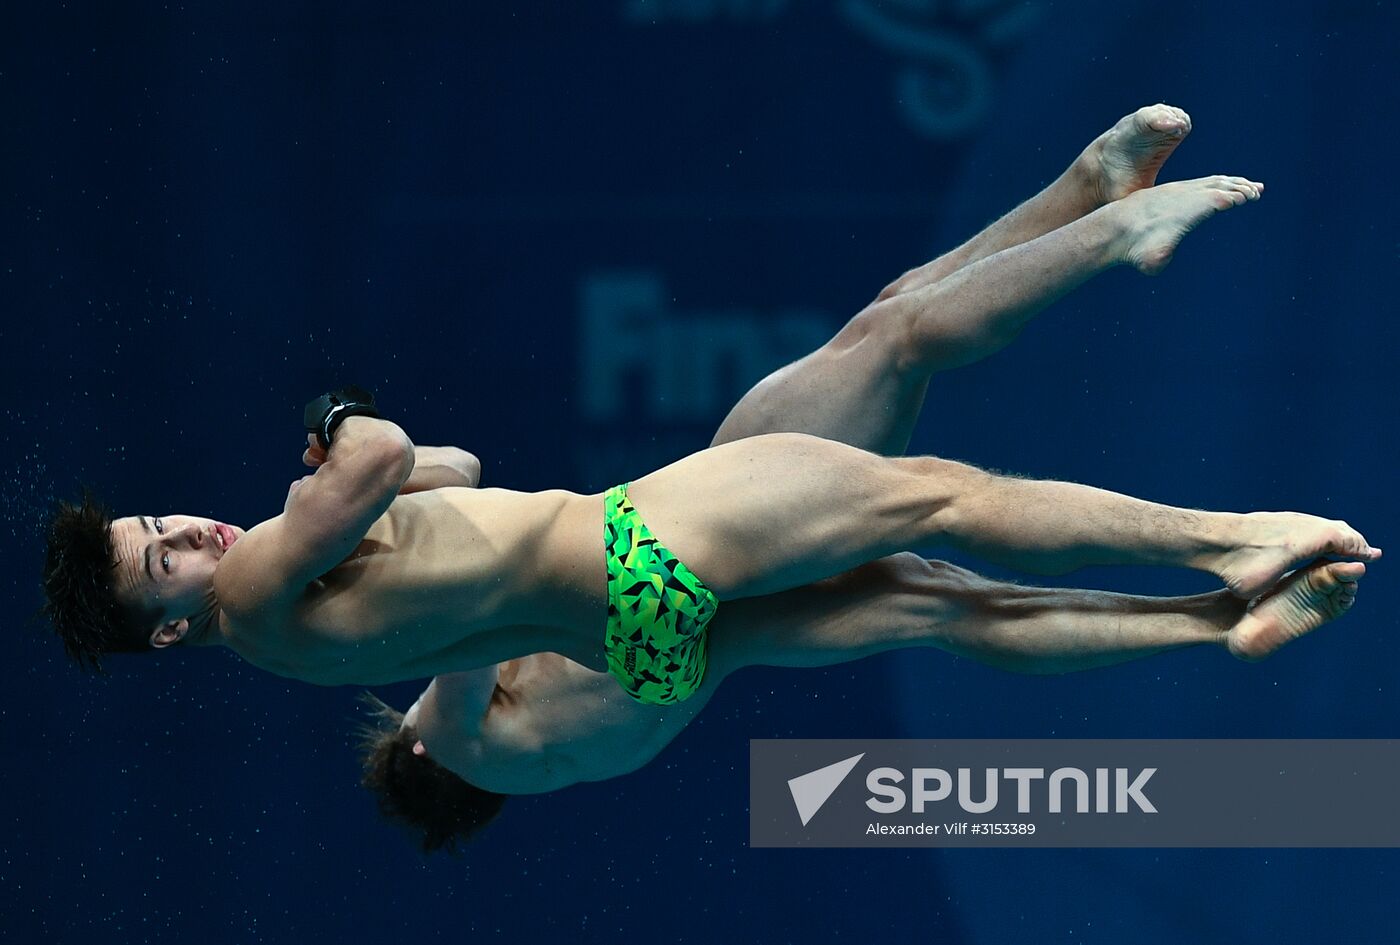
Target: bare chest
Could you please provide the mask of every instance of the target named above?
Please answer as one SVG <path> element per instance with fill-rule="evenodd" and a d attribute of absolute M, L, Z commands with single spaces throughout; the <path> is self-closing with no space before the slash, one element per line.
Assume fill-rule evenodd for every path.
<path fill-rule="evenodd" d="M 376 684 L 478 667 L 543 649 L 579 652 L 586 635 L 578 633 L 585 614 L 604 614 L 602 578 L 595 589 L 574 582 L 572 520 L 563 497 L 492 490 L 447 489 L 401 497 L 369 531 L 349 558 L 311 584 L 292 609 L 252 633 L 243 633 L 240 652 L 251 661 L 276 673 L 325 684 Z"/>
<path fill-rule="evenodd" d="M 515 672 L 502 668 L 498 685 L 499 693 L 474 744 L 468 779 L 525 794 L 553 790 L 573 782 L 603 780 L 632 772 L 651 760 L 674 739 L 703 706 L 703 698 L 673 706 L 644 705 L 628 697 L 610 675 L 594 671 L 554 653 L 541 653 L 508 664 Z"/>

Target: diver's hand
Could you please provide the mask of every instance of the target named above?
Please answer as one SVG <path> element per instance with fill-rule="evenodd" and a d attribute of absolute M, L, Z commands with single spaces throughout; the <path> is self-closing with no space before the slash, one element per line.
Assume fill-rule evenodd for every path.
<path fill-rule="evenodd" d="M 315 433 L 309 433 L 307 437 L 308 447 L 305 451 L 302 458 L 305 465 L 312 467 L 318 467 L 327 461 L 327 451 L 318 444 Z"/>

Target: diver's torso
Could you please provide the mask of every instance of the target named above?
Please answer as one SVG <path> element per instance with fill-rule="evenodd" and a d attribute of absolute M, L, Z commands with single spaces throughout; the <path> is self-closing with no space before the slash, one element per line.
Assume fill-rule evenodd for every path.
<path fill-rule="evenodd" d="M 501 664 L 496 689 L 484 721 L 439 716 L 427 725 L 420 723 L 420 734 L 432 758 L 476 786 L 501 793 L 519 794 L 549 792 L 580 781 L 601 780 L 629 773 L 651 761 L 703 709 L 714 687 L 708 679 L 699 692 L 679 704 L 663 706 L 641 704 L 627 695 L 612 676 L 592 670 L 555 652 L 541 652 Z M 441 677 L 433 684 L 441 691 L 452 685 L 451 677 Z"/>
<path fill-rule="evenodd" d="M 322 684 L 374 684 L 479 667 L 548 648 L 601 667 L 606 592 L 601 499 L 557 490 L 532 494 L 500 489 L 442 488 L 398 497 L 345 561 L 310 585 L 291 611 L 278 619 L 230 628 L 231 643 L 240 654 L 263 669 Z"/>

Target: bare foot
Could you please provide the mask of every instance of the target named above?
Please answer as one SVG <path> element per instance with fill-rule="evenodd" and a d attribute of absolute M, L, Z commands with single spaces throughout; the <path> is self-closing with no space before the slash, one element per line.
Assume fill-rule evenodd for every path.
<path fill-rule="evenodd" d="M 1096 205 L 1103 205 L 1142 189 L 1152 187 L 1163 164 L 1174 150 L 1191 131 L 1191 119 L 1184 110 L 1165 104 L 1144 107 L 1124 117 L 1087 147 L 1079 159 Z"/>
<path fill-rule="evenodd" d="M 1241 516 L 1233 532 L 1235 547 L 1205 562 L 1206 569 L 1220 577 L 1235 596 L 1250 600 L 1275 585 L 1285 572 L 1302 562 L 1324 555 L 1335 555 L 1373 563 L 1381 557 L 1382 549 L 1369 546 L 1365 538 L 1346 523 L 1293 512 L 1254 512 Z"/>
<path fill-rule="evenodd" d="M 1138 191 L 1096 212 L 1114 216 L 1123 230 L 1117 257 L 1146 274 L 1156 274 L 1166 267 L 1182 238 L 1199 224 L 1216 213 L 1258 198 L 1262 194 L 1263 184 L 1242 178 L 1221 175 L 1194 180 L 1168 183 Z"/>
<path fill-rule="evenodd" d="M 1330 562 L 1320 560 L 1291 573 L 1274 588 L 1251 604 L 1249 611 L 1227 632 L 1226 645 L 1232 655 L 1247 661 L 1258 661 L 1270 655 L 1285 644 L 1343 615 L 1355 601 L 1359 579 L 1365 574 L 1365 565 L 1358 562 Z"/>

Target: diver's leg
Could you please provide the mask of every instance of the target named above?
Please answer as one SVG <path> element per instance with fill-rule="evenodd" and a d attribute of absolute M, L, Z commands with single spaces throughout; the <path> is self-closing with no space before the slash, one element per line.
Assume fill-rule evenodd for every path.
<path fill-rule="evenodd" d="M 1065 225 L 1106 204 L 1153 185 L 1164 162 L 1191 130 L 1190 118 L 1184 110 L 1163 104 L 1143 107 L 1119 120 L 1114 126 L 1094 140 L 1052 184 L 954 250 L 904 274 L 879 293 L 880 300 L 933 283 L 964 266 L 1006 249 L 1029 241 Z"/>
<path fill-rule="evenodd" d="M 813 433 L 892 456 L 905 452 L 925 396 L 931 370 L 919 369 L 905 353 L 902 333 L 881 330 L 884 316 L 899 310 L 878 304 L 900 293 L 924 287 L 973 262 L 1041 236 L 1082 217 L 1100 206 L 1152 185 L 1163 162 L 1191 129 L 1189 115 L 1173 106 L 1155 105 L 1137 110 L 1094 140 L 1052 185 L 956 249 L 899 277 L 880 293 L 875 304 L 863 311 L 828 345 L 769 376 L 744 396 L 721 424 L 712 445 L 764 433 L 789 431 Z M 964 336 L 977 335 L 975 322 L 982 316 L 975 306 L 960 306 Z M 976 292 L 976 281 L 963 285 L 963 293 Z"/>
<path fill-rule="evenodd" d="M 1157 186 L 1128 196 L 1041 237 L 967 265 L 943 279 L 872 304 L 821 349 L 763 379 L 728 415 L 711 445 L 778 430 L 810 433 L 887 455 L 905 452 L 931 374 L 982 359 L 1010 343 L 1037 312 L 1097 273 L 1121 263 L 1149 273 L 1161 271 L 1186 233 L 1216 212 L 1258 197 L 1263 186 L 1238 177 L 1216 177 Z"/>
<path fill-rule="evenodd" d="M 1326 553 L 1375 561 L 1381 554 L 1347 523 L 1293 513 L 1230 513 L 1183 510 L 1075 483 L 1029 480 L 992 474 L 968 465 L 932 457 L 885 458 L 835 441 L 788 433 L 753 437 L 696 453 L 632 483 L 631 499 L 657 537 L 724 599 L 774 593 L 828 577 L 883 556 L 925 544 L 944 545 L 1008 567 L 1039 574 L 1062 574 L 1089 565 L 1130 564 L 1194 568 L 1218 575 L 1238 597 L 1253 597 L 1298 563 Z"/>
<path fill-rule="evenodd" d="M 905 553 L 884 558 L 830 579 L 775 595 L 732 602 L 722 607 L 711 626 L 711 668 L 722 673 L 744 665 L 825 666 L 905 647 L 932 646 L 1005 670 L 1027 673 L 1062 673 L 1111 665 L 1194 644 L 1214 644 L 1247 661 L 1264 658 L 1286 643 L 1345 613 L 1353 605 L 1364 565 L 1356 562 L 1312 563 L 1283 578 L 1270 593 L 1251 604 L 1224 591 L 1181 597 L 1145 597 L 1093 590 L 1030 587 L 991 580 L 954 565 Z"/>

